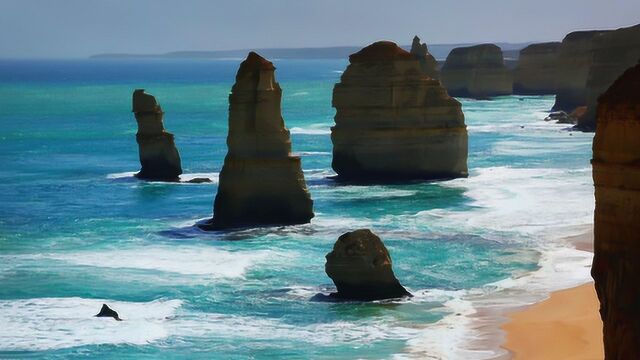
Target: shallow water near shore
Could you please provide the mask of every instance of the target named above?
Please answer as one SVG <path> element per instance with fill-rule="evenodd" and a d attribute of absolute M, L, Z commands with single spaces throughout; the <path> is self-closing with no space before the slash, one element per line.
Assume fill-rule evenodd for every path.
<path fill-rule="evenodd" d="M 462 100 L 469 133 L 469 178 L 440 182 L 362 186 L 337 184 L 332 180 L 330 127 L 332 123 L 331 90 L 346 65 L 346 60 L 275 60 L 276 76 L 283 89 L 283 117 L 291 132 L 294 151 L 300 155 L 317 216 L 308 225 L 204 233 L 192 225 L 210 216 L 219 173 L 226 150 L 227 98 L 240 60 L 208 61 L 143 60 L 7 61 L 0 61 L 0 317 L 0 357 L 88 358 L 358 358 L 422 357 L 477 358 L 492 356 L 491 351 L 461 352 L 476 333 L 468 331 L 478 300 L 495 296 L 508 305 L 510 294 L 531 292 L 533 300 L 551 289 L 585 282 L 590 254 L 569 248 L 560 239 L 592 221 L 594 204 L 590 164 L 592 134 L 565 131 L 566 126 L 541 121 L 555 100 L 549 96 L 508 96 L 489 101 Z M 315 294 L 332 292 L 334 286 L 324 272 L 324 257 L 340 234 L 366 226 L 381 236 L 393 258 L 396 275 L 416 297 L 399 301 L 339 304 L 310 301 Z M 165 112 L 165 127 L 176 136 L 186 179 L 207 176 L 213 183 L 197 184 L 141 182 L 131 176 L 139 167 L 130 93 L 140 87 L 157 97 Z M 108 303 L 125 321 L 94 318 L 102 303 Z"/>

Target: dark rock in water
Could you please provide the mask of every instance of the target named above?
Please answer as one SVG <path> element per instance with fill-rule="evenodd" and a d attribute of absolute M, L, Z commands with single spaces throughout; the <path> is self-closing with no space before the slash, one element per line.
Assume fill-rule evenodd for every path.
<path fill-rule="evenodd" d="M 557 111 L 549 114 L 544 120 L 545 121 L 556 121 L 557 123 L 564 124 L 574 124 L 576 123 L 576 119 L 572 118 L 570 115 L 563 111 Z"/>
<path fill-rule="evenodd" d="M 598 100 L 597 126 L 593 143 L 593 157 L 592 162 L 595 191 L 594 244 L 594 257 L 591 273 L 595 281 L 595 285 L 600 303 L 600 313 L 604 327 L 604 350 L 606 359 L 640 359 L 640 177 L 640 64 L 625 72 Z"/>
<path fill-rule="evenodd" d="M 396 298 L 412 295 L 399 283 L 393 272 L 391 259 L 387 250 L 380 238 L 367 229 L 360 229 L 340 236 L 334 246 L 332 251 L 326 255 L 325 271 L 335 284 L 338 291 L 329 296 L 339 299 L 367 301 Z"/>
<path fill-rule="evenodd" d="M 218 191 L 215 198 L 213 219 L 197 226 L 205 230 L 212 230 L 256 226 L 283 225 L 308 223 L 313 216 L 313 202 L 307 189 L 299 157 L 291 155 L 291 143 L 289 130 L 285 126 L 281 113 L 281 101 L 282 91 L 274 75 L 275 68 L 272 63 L 252 51 L 241 64 L 229 97 L 229 129 L 227 141 L 228 150 L 219 178 Z"/>
<path fill-rule="evenodd" d="M 111 317 L 118 321 L 122 321 L 117 312 L 108 307 L 106 304 L 103 304 L 101 309 L 99 313 L 94 316 L 99 317 Z"/>
<path fill-rule="evenodd" d="M 185 181 L 181 181 L 184 183 L 193 183 L 197 184 L 202 183 L 210 183 L 213 181 L 209 178 L 195 178 Z"/>
<path fill-rule="evenodd" d="M 133 94 L 133 110 L 138 126 L 138 131 L 136 137 L 139 148 L 139 154 L 141 165 L 141 170 L 135 176 L 140 179 L 149 180 L 170 181 L 174 182 L 179 181 L 179 176 L 182 172 L 180 157 L 174 142 L 174 138 L 173 134 L 166 132 L 163 123 L 163 111 L 154 96 L 145 93 L 143 89 L 136 89 Z"/>

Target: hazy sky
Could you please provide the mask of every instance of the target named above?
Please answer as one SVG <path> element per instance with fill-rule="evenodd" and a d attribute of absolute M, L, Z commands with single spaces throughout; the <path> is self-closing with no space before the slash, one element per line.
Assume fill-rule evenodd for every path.
<path fill-rule="evenodd" d="M 406 45 L 415 33 L 428 43 L 497 42 L 517 42 L 547 40 L 559 40 L 568 32 L 579 29 L 612 28 L 640 23 L 640 0 L 386 0 L 325 0 L 321 1 L 293 0 L 189 0 L 0 0 L 0 58 L 52 57 L 85 57 L 92 54 L 110 52 L 141 53 L 160 53 L 179 50 L 213 50 L 282 47 L 311 47 L 367 44 L 385 38 Z"/>

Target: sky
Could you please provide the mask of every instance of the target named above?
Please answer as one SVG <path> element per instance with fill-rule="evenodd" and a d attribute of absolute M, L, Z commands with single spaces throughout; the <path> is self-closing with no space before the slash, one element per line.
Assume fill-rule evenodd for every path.
<path fill-rule="evenodd" d="M 101 53 L 124 53 L 147 54 L 189 50 L 216 50 L 364 45 L 383 39 L 407 45 L 415 33 L 429 44 L 489 42 L 520 42 L 561 40 L 568 32 L 576 30 L 614 28 L 640 23 L 640 0 L 351 0 L 81 0 L 0 0 L 0 58 L 80 58 Z"/>

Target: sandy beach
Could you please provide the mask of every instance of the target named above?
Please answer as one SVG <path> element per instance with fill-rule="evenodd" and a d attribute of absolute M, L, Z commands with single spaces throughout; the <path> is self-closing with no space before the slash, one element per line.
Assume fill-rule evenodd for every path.
<path fill-rule="evenodd" d="M 593 283 L 589 283 L 577 287 L 552 293 L 550 298 L 523 310 L 509 315 L 509 321 L 501 327 L 506 331 L 506 341 L 503 347 L 510 351 L 515 359 L 567 359 L 603 359 L 602 324 L 598 312 L 599 305 Z"/>

